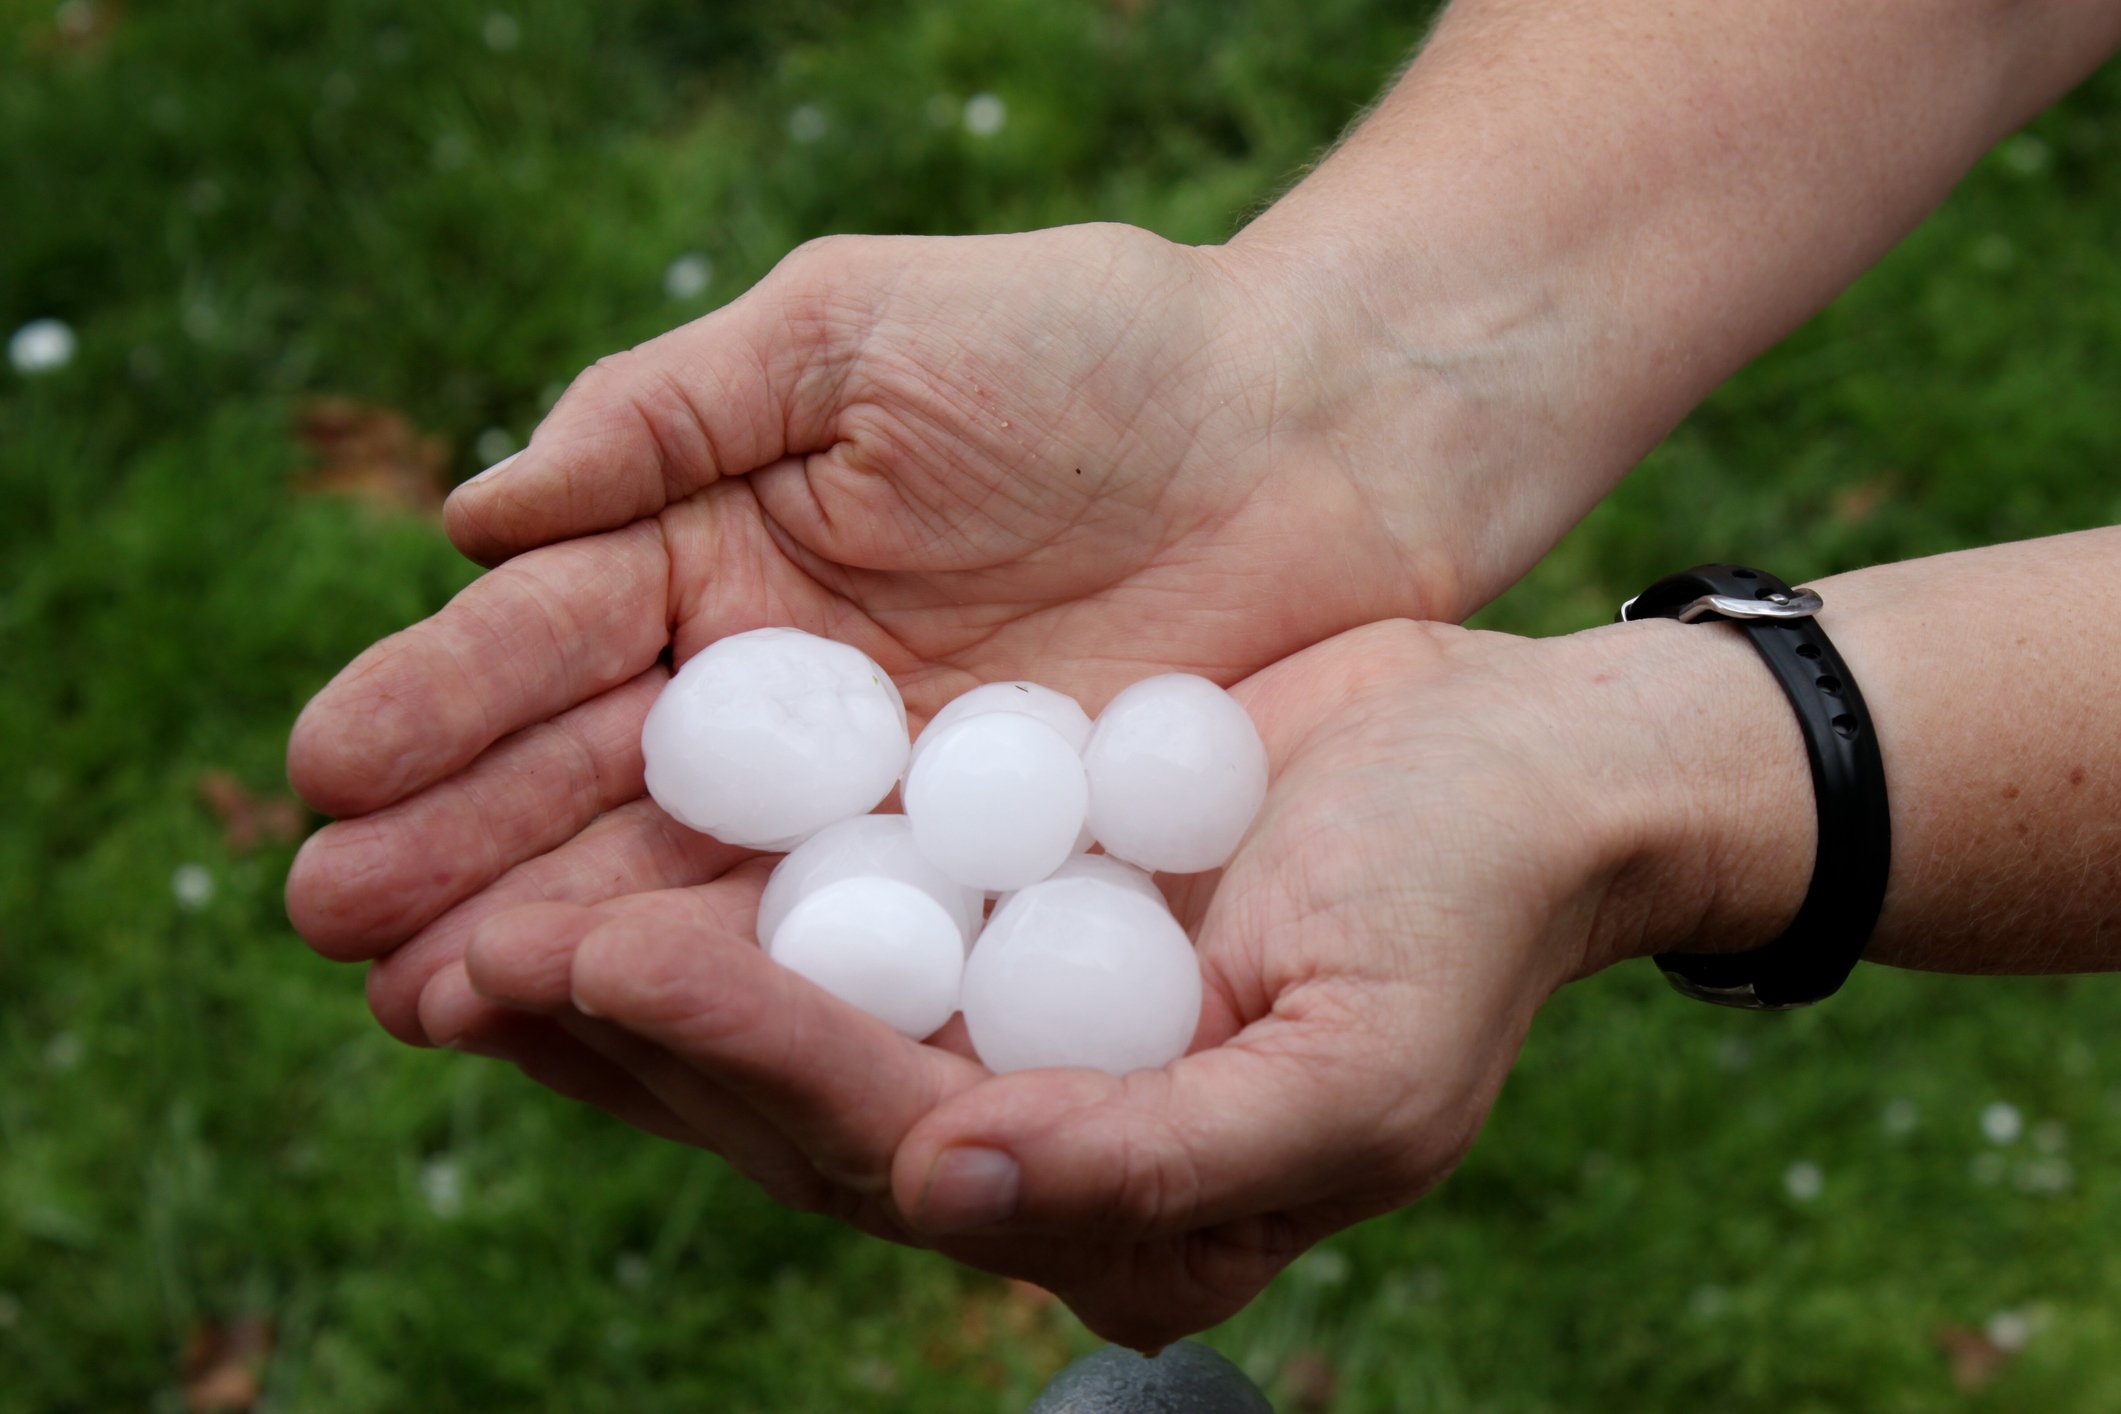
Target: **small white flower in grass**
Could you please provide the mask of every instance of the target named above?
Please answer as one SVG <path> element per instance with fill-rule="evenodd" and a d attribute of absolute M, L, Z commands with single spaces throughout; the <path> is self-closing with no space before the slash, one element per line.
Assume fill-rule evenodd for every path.
<path fill-rule="evenodd" d="M 202 865 L 195 863 L 186 863 L 178 866 L 171 875 L 171 890 L 179 906 L 187 911 L 198 911 L 211 902 L 216 890 L 216 883 L 212 874 Z"/>
<path fill-rule="evenodd" d="M 797 106 L 788 115 L 787 130 L 791 139 L 800 144 L 814 143 L 823 138 L 829 128 L 829 120 L 823 109 L 816 104 L 806 103 Z"/>
<path fill-rule="evenodd" d="M 669 298 L 680 301 L 691 300 L 705 293 L 712 281 L 714 269 L 711 259 L 703 253 L 694 251 L 679 256 L 667 267 L 663 277 L 663 288 Z"/>
<path fill-rule="evenodd" d="M 2037 1308 L 2000 1309 L 1991 1315 L 1985 1324 L 1984 1333 L 1989 1342 L 1999 1350 L 2008 1353 L 2016 1353 L 2023 1350 L 2045 1322 L 2046 1311 Z"/>
<path fill-rule="evenodd" d="M 521 38 L 521 27 L 512 14 L 497 11 L 487 14 L 482 27 L 482 36 L 488 48 L 496 52 L 509 52 L 517 47 Z"/>
<path fill-rule="evenodd" d="M 429 1208 L 437 1217 L 447 1220 L 455 1218 L 462 1212 L 465 1200 L 462 1171 L 452 1159 L 436 1158 L 426 1162 L 420 1176 L 420 1188 Z"/>
<path fill-rule="evenodd" d="M 1885 1105 L 1881 1114 L 1881 1125 L 1889 1136 L 1902 1137 L 1912 1132 L 1920 1121 L 1920 1111 L 1913 1101 L 1903 1098 L 1895 1098 Z"/>
<path fill-rule="evenodd" d="M 2023 1128 L 2022 1115 L 2016 1107 L 2004 1101 L 1997 1101 L 1986 1107 L 1980 1117 L 1980 1127 L 1985 1137 L 1994 1145 L 2007 1145 L 2013 1143 L 2019 1138 Z"/>
<path fill-rule="evenodd" d="M 2068 1147 L 2068 1132 L 2062 1124 L 2053 1120 L 2046 1120 L 2035 1125 L 2031 1131 L 2031 1139 L 2035 1149 L 2044 1154 L 2053 1155 L 2063 1153 Z"/>
<path fill-rule="evenodd" d="M 997 95 L 990 92 L 983 92 L 974 95 L 966 101 L 963 111 L 963 120 L 966 130 L 974 136 L 987 137 L 999 132 L 1006 123 L 1007 111 L 1004 101 Z"/>
<path fill-rule="evenodd" d="M 1989 1151 L 1975 1155 L 1969 1165 L 1969 1173 L 1974 1182 L 1983 1186 L 1993 1186 L 2001 1181 L 2007 1166 L 2002 1155 Z"/>
<path fill-rule="evenodd" d="M 79 1064 L 85 1052 L 85 1047 L 78 1034 L 72 1031 L 61 1031 L 53 1036 L 45 1046 L 44 1061 L 48 1069 L 61 1073 L 72 1070 Z"/>
<path fill-rule="evenodd" d="M 490 466 L 504 459 L 520 449 L 510 430 L 503 427 L 493 426 L 480 431 L 474 443 L 474 452 L 482 466 Z"/>
<path fill-rule="evenodd" d="M 9 340 L 9 360 L 17 372 L 35 374 L 58 370 L 71 362 L 76 351 L 76 338 L 70 326 L 55 318 L 42 318 L 21 326 Z"/>
<path fill-rule="evenodd" d="M 1798 1202 L 1808 1202 L 1818 1198 L 1823 1191 L 1824 1181 L 1823 1172 L 1817 1164 L 1809 1161 L 1797 1161 L 1788 1167 L 1783 1176 L 1783 1184 L 1789 1196 Z"/>

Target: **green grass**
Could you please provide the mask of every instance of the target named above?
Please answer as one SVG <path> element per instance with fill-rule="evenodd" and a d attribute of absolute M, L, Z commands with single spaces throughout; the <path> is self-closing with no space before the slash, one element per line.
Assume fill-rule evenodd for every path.
<path fill-rule="evenodd" d="M 358 647 L 434 607 L 471 575 L 430 525 L 295 494 L 294 408 L 315 391 L 402 407 L 471 470 L 481 432 L 520 439 L 574 368 L 732 296 L 800 238 L 832 230 L 977 230 L 1103 217 L 1214 240 L 1337 130 L 1404 56 L 1420 15 L 1356 0 L 887 3 L 746 0 L 511 3 L 514 47 L 488 44 L 490 4 L 130 4 L 91 42 L 62 41 L 47 4 L 0 2 L 0 332 L 57 315 L 81 336 L 71 367 L 0 380 L 0 1129 L 0 1409 L 182 1408 L 179 1353 L 198 1322 L 264 1312 L 280 1327 L 266 1389 L 273 1410 L 561 1408 L 1014 1411 L 1087 1336 L 1060 1316 L 1021 1309 L 991 1281 L 776 1210 L 704 1156 L 653 1143 L 479 1061 L 399 1049 L 367 1021 L 356 974 L 310 957 L 279 913 L 285 845 L 235 857 L 195 793 L 209 769 L 273 790 L 286 728 L 302 701 Z M 1680 1004 L 1632 968 L 1557 999 L 1467 1166 L 1428 1202 L 1340 1237 L 1210 1338 L 1272 1386 L 1304 1351 L 1338 1368 L 1337 1410 L 2108 1410 L 2120 1403 L 2121 1055 L 2112 982 L 1979 982 L 1871 972 L 1817 1014 L 1746 1018 Z M 2121 77 L 2110 72 L 1985 162 L 1944 211 L 1835 307 L 1723 391 L 1485 621 L 1545 633 L 1601 621 L 1640 582 L 1697 558 L 1757 559 L 1791 576 L 2119 519 Z M 2031 1313 L 2032 1340 L 1984 1392 L 1958 1392 L 1935 1339 L 2003 1312 Z M 689 250 L 716 267 L 704 296 L 667 299 L 662 272 Z M 983 142 L 952 116 L 986 90 L 1007 101 L 1008 125 Z M 2027 1134 L 1998 1146 L 1978 1120 L 1998 1100 L 2023 1112 Z M 203 867 L 213 896 L 185 906 L 171 876 Z M 1817 1196 L 1791 1195 L 1795 1163 L 1817 1165 Z"/>

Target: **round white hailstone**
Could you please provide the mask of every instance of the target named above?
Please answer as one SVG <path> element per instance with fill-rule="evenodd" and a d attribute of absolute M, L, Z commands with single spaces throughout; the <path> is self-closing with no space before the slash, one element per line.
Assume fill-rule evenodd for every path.
<path fill-rule="evenodd" d="M 1044 1066 L 1088 1066 L 1115 1075 L 1161 1066 L 1183 1054 L 1198 1024 L 1203 994 L 1198 962 L 1184 931 L 1164 906 L 1126 885 L 1093 876 L 1044 881 L 1023 889 L 991 917 L 966 966 L 961 1001 L 973 1047 L 984 1065 L 997 1074 Z"/>
<path fill-rule="evenodd" d="M 663 288 L 669 299 L 681 301 L 693 299 L 704 293 L 711 283 L 714 271 L 711 259 L 703 253 L 694 251 L 678 256 L 666 269 L 663 279 Z"/>
<path fill-rule="evenodd" d="M 995 712 L 972 715 L 937 732 L 907 774 L 904 807 L 921 851 L 949 877 L 981 891 L 1017 889 L 1048 877 L 1073 852 L 1085 818 L 1088 789 L 1081 756 L 1059 733 L 1041 721 L 1019 713 Z"/>
<path fill-rule="evenodd" d="M 773 869 L 760 900 L 756 934 L 762 946 L 771 954 L 774 935 L 793 909 L 817 890 L 846 879 L 866 877 L 888 879 L 912 885 L 933 897 L 952 917 L 962 935 L 963 947 L 969 949 L 982 919 L 984 901 L 980 891 L 960 885 L 941 872 L 918 851 L 907 816 L 897 814 L 859 816 L 830 825 L 802 843 Z"/>
<path fill-rule="evenodd" d="M 17 371 L 27 374 L 49 372 L 63 367 L 72 360 L 76 349 L 76 338 L 70 326 L 55 318 L 42 318 L 23 325 L 10 338 L 8 348 L 10 362 Z"/>
<path fill-rule="evenodd" d="M 1090 782 L 1089 828 L 1107 853 L 1154 872 L 1190 873 L 1210 870 L 1228 862 L 1266 796 L 1267 753 L 1248 715 L 1232 696 L 1204 677 L 1169 673 L 1139 681 L 1118 694 L 1099 716 L 1083 755 Z"/>
<path fill-rule="evenodd" d="M 891 879 L 857 876 L 821 887 L 796 905 L 777 929 L 773 960 L 908 1037 L 919 1039 L 937 1032 L 957 1009 L 966 954 L 957 920 L 925 890 Z"/>
<path fill-rule="evenodd" d="M 1130 889 L 1162 907 L 1168 908 L 1168 903 L 1148 873 L 1134 866 L 1107 855 L 1076 854 L 1057 868 L 1047 881 L 1075 878 L 1098 879 Z M 998 915 L 1020 891 L 1003 892 L 994 902 L 993 914 Z"/>
<path fill-rule="evenodd" d="M 1076 700 L 1067 695 L 1031 682 L 1009 681 L 983 684 L 963 693 L 942 707 L 914 741 L 911 759 L 918 760 L 927 742 L 960 720 L 993 712 L 1013 712 L 1031 716 L 1049 725 L 1080 754 L 1092 731 L 1092 720 Z"/>
<path fill-rule="evenodd" d="M 647 790 L 659 806 L 682 824 L 728 843 L 763 850 L 788 850 L 828 824 L 868 812 L 889 793 L 905 767 L 909 747 L 903 703 L 892 679 L 859 650 L 793 629 L 764 628 L 721 639 L 688 661 L 664 688 L 645 719 L 642 737 Z"/>
<path fill-rule="evenodd" d="M 1004 101 L 998 96 L 988 91 L 974 95 L 966 101 L 963 111 L 963 120 L 967 131 L 976 136 L 987 137 L 999 132 L 1006 122 L 1007 110 Z"/>

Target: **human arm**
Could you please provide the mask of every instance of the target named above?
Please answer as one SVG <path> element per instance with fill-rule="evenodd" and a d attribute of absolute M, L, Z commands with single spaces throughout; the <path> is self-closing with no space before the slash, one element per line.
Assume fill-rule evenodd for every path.
<path fill-rule="evenodd" d="M 1257 675 L 1236 689 L 1268 739 L 1275 774 L 1266 809 L 1221 880 L 1183 881 L 1173 900 L 1197 936 L 1208 1001 L 1191 1055 L 1121 1081 L 1081 1070 L 985 1076 L 953 1032 L 919 1046 L 853 1013 L 768 962 L 744 935 L 762 877 L 755 864 L 701 888 L 494 916 L 446 988 L 529 1016 L 557 1018 L 596 1058 L 545 1079 L 657 1132 L 715 1149 L 781 1199 L 1051 1287 L 1106 1337 L 1150 1347 L 1230 1315 L 1301 1250 L 1327 1233 L 1411 1201 L 1445 1177 L 1474 1139 L 1540 1004 L 1564 982 L 1652 951 L 1742 949 L 1774 937 L 1795 913 L 1811 871 L 1815 810 L 1795 716 L 1752 649 L 1733 629 L 1655 620 L 1537 641 L 1399 621 L 1347 633 Z M 1895 835 L 1892 881 L 1871 956 L 1890 964 L 1974 973 L 2121 967 L 2121 772 L 2111 745 L 2121 732 L 2121 629 L 2102 608 L 2121 588 L 2121 528 L 1981 550 L 1813 581 L 1827 604 L 1822 618 L 1866 696 L 1884 752 Z"/>

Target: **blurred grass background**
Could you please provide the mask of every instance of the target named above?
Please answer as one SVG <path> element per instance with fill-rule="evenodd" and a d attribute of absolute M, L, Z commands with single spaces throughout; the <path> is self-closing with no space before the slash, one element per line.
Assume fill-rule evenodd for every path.
<path fill-rule="evenodd" d="M 296 823 L 278 802 L 284 732 L 303 700 L 362 645 L 432 609 L 472 575 L 418 509 L 424 496 L 513 447 L 577 367 L 731 298 L 801 238 L 834 230 L 976 232 L 1098 217 L 1216 241 L 1341 128 L 1417 40 L 1423 7 L 1354 0 L 443 0 L 429 4 L 0 0 L 0 333 L 57 318 L 77 339 L 63 367 L 0 371 L 0 1408 L 207 1408 L 250 1342 L 267 1410 L 533 1408 L 1013 1411 L 1089 1337 L 1027 1293 L 776 1210 L 704 1156 L 653 1143 L 482 1062 L 397 1048 L 365 1016 L 357 974 L 316 961 L 289 933 L 278 900 Z M 2121 1052 L 2110 980 L 1982 982 L 1871 972 L 1818 1013 L 1752 1018 L 1677 1003 L 1645 967 L 1577 986 L 1552 1005 L 1471 1161 L 1431 1200 L 1332 1241 L 1211 1338 L 1295 1410 L 2109 1410 L 2121 1406 Z M 2120 520 L 2121 78 L 2111 69 L 1986 159 L 1945 209 L 1843 300 L 1717 395 L 1485 622 L 1540 633 L 1588 625 L 1657 572 L 1710 557 L 1760 561 L 1791 575 Z"/>

